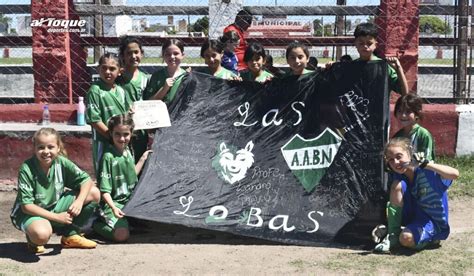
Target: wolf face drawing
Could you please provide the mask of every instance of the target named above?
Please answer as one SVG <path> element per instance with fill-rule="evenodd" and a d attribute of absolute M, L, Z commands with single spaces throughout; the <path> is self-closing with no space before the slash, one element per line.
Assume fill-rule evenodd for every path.
<path fill-rule="evenodd" d="M 219 152 L 216 158 L 218 159 L 219 167 L 221 168 L 216 168 L 220 176 L 227 182 L 231 184 L 241 180 L 245 177 L 247 170 L 251 167 L 254 162 L 254 156 L 252 150 L 254 145 L 252 141 L 249 141 L 243 150 L 242 148 L 234 153 L 228 148 L 224 142 L 221 143 L 219 147 Z"/>

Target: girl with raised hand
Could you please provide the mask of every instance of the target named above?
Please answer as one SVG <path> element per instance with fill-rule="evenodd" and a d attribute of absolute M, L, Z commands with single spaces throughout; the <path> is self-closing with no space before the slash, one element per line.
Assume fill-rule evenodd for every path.
<path fill-rule="evenodd" d="M 164 61 L 167 65 L 166 68 L 160 69 L 153 74 L 144 92 L 143 98 L 146 100 L 162 100 L 166 103 L 170 102 L 175 98 L 177 90 L 186 72 L 187 71 L 181 68 L 181 63 L 184 58 L 184 46 L 183 42 L 177 39 L 169 39 L 162 45 L 162 54 Z"/>
<path fill-rule="evenodd" d="M 392 138 L 385 148 L 384 155 L 386 164 L 393 173 L 393 179 L 390 190 L 390 200 L 387 204 L 388 233 L 381 243 L 377 244 L 374 250 L 376 252 L 388 252 L 399 245 L 413 249 L 420 250 L 431 244 L 438 244 L 440 240 L 444 240 L 448 237 L 450 230 L 448 219 L 448 205 L 447 190 L 455 179 L 459 176 L 458 170 L 448 166 L 434 163 L 413 152 L 410 140 L 406 138 Z M 405 226 L 402 231 L 401 225 Z"/>

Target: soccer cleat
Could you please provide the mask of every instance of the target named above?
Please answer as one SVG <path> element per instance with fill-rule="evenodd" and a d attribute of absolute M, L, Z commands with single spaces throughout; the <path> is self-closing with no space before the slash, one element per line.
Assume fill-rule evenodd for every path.
<path fill-rule="evenodd" d="M 61 239 L 61 245 L 65 248 L 75 248 L 88 249 L 92 249 L 96 247 L 97 243 L 82 236 L 78 234 L 67 237 L 63 236 Z"/>
<path fill-rule="evenodd" d="M 387 235 L 386 235 L 382 242 L 376 245 L 374 249 L 374 252 L 379 253 L 388 253 L 391 251 L 389 250 L 399 245 L 398 236 L 398 235 L 391 233 Z"/>
<path fill-rule="evenodd" d="M 42 245 L 37 245 L 30 242 L 27 242 L 27 248 L 29 252 L 36 254 L 40 254 L 45 252 L 45 247 Z"/>
<path fill-rule="evenodd" d="M 372 239 L 376 244 L 380 243 L 387 234 L 388 231 L 386 226 L 382 224 L 380 224 L 375 227 L 372 232 Z"/>

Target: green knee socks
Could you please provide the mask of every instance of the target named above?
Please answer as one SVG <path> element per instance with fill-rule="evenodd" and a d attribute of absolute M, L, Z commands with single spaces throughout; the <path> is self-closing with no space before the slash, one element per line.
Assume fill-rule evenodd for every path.
<path fill-rule="evenodd" d="M 402 215 L 402 207 L 396 206 L 388 202 L 387 207 L 387 213 L 388 229 L 388 233 L 391 234 L 395 234 L 397 237 L 397 241 L 399 236 L 401 231 Z"/>
<path fill-rule="evenodd" d="M 388 202 L 386 207 L 387 212 L 388 234 L 381 243 L 377 244 L 374 250 L 377 252 L 388 252 L 392 248 L 399 245 L 399 237 L 401 232 L 402 214 L 402 207 L 396 206 Z"/>

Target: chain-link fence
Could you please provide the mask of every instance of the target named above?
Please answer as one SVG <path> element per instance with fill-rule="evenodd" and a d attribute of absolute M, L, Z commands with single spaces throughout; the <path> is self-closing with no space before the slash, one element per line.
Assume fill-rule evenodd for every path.
<path fill-rule="evenodd" d="M 218 25 L 223 17 L 211 13 L 211 2 L 231 17 L 236 15 L 222 8 L 236 1 L 219 0 L 192 1 L 130 0 L 75 0 L 71 8 L 75 19 L 84 20 L 85 24 L 80 27 L 80 33 L 69 33 L 71 43 L 68 57 L 50 54 L 48 59 L 37 58 L 33 63 L 33 55 L 45 51 L 34 47 L 52 44 L 47 41 L 34 41 L 31 30 L 38 21 L 32 23 L 30 1 L 10 0 L 0 6 L 0 103 L 23 103 L 43 100 L 66 103 L 77 102 L 77 97 L 85 95 L 90 84 L 97 76 L 96 67 L 98 59 L 103 52 L 117 52 L 121 35 L 137 36 L 143 42 L 145 55 L 141 63 L 141 70 L 151 73 L 164 64 L 161 55 L 161 46 L 165 40 L 175 36 L 185 43 L 185 63 L 194 66 L 203 66 L 203 61 L 200 57 L 200 46 L 208 37 L 210 26 Z M 317 0 L 311 1 L 302 0 L 292 1 L 283 0 L 253 1 L 236 0 L 254 15 L 253 23 L 246 33 L 247 40 L 261 42 L 279 67 L 287 67 L 284 55 L 286 46 L 291 40 L 300 40 L 308 45 L 311 56 L 318 58 L 320 66 L 329 61 L 338 61 L 342 55 L 349 55 L 354 59 L 359 58 L 353 43 L 353 31 L 359 23 L 374 21 L 377 16 L 381 16 L 381 4 L 378 0 L 334 1 Z M 451 1 L 431 0 L 422 0 L 419 7 L 419 45 L 406 45 L 418 49 L 417 64 L 417 93 L 432 102 L 439 101 L 462 103 L 470 103 L 472 52 L 472 7 L 464 0 Z M 65 79 L 53 74 L 46 78 L 45 74 L 58 70 L 63 62 L 71 62 L 71 67 L 82 67 L 82 72 L 73 71 L 70 77 L 72 83 L 64 83 L 65 93 L 53 93 L 58 86 L 51 85 Z M 42 24 L 54 24 L 55 18 L 43 18 Z M 400 16 L 401 26 L 412 19 Z"/>

